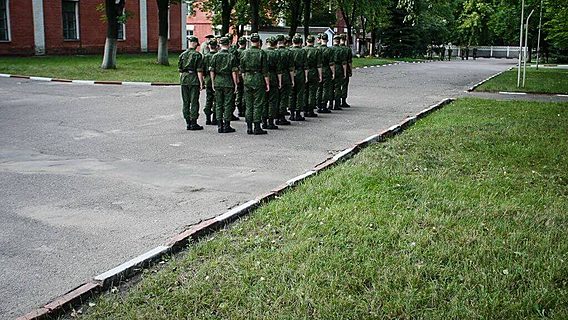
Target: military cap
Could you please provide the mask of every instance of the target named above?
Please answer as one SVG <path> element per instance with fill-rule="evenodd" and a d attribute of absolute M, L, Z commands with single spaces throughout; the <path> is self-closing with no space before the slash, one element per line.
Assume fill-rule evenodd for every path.
<path fill-rule="evenodd" d="M 227 37 L 221 37 L 221 39 L 219 41 L 220 44 L 223 45 L 229 45 L 230 43 L 230 39 Z"/>
<path fill-rule="evenodd" d="M 316 37 L 319 41 L 321 39 L 322 35 L 320 32 L 319 35 L 318 33 Z"/>
<path fill-rule="evenodd" d="M 243 45 L 247 43 L 247 39 L 244 37 L 240 37 L 238 40 L 238 44 L 239 44 Z"/>
<path fill-rule="evenodd" d="M 277 41 L 282 42 L 280 41 L 285 41 L 285 36 L 281 34 L 280 34 L 275 37 Z"/>
<path fill-rule="evenodd" d="M 255 43 L 260 41 L 260 37 L 258 33 L 254 33 L 250 35 L 250 38 L 251 42 Z"/>
<path fill-rule="evenodd" d="M 321 33 L 321 38 L 322 40 L 326 40 L 327 42 L 328 38 L 328 34 L 324 33 L 322 35 Z"/>
<path fill-rule="evenodd" d="M 307 42 L 309 43 L 313 43 L 315 41 L 315 37 L 312 35 L 308 35 L 306 39 Z"/>
<path fill-rule="evenodd" d="M 267 42 L 271 44 L 272 45 L 276 45 L 278 41 L 277 38 L 278 37 L 269 37 L 267 40 Z"/>
<path fill-rule="evenodd" d="M 291 37 L 288 35 L 285 36 L 285 41 L 288 42 L 292 41 L 291 40 Z"/>
<path fill-rule="evenodd" d="M 208 39 L 214 38 L 214 35 L 210 34 L 208 35 L 206 35 L 205 38 Z"/>
<path fill-rule="evenodd" d="M 296 35 L 292 40 L 293 43 L 296 44 L 301 44 L 302 42 L 302 37 L 298 35 Z"/>
<path fill-rule="evenodd" d="M 346 34 L 341 34 L 340 37 L 341 40 L 346 40 L 347 38 Z"/>
<path fill-rule="evenodd" d="M 221 35 L 215 35 L 215 37 L 216 39 L 220 39 L 221 37 Z"/>
<path fill-rule="evenodd" d="M 333 40 L 341 40 L 341 36 L 337 34 L 335 36 L 334 34 Z"/>
<path fill-rule="evenodd" d="M 230 40 L 233 38 L 233 34 L 231 33 L 226 33 L 225 36 L 226 37 Z"/>
<path fill-rule="evenodd" d="M 194 36 L 191 36 L 188 38 L 189 42 L 199 42 L 198 38 Z"/>
<path fill-rule="evenodd" d="M 210 40 L 209 39 L 208 44 L 209 46 L 216 47 L 218 44 L 216 40 L 214 39 Z"/>

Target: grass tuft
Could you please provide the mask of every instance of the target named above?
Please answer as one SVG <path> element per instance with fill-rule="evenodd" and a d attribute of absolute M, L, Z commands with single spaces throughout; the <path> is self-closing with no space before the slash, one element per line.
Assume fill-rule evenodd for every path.
<path fill-rule="evenodd" d="M 478 87 L 475 91 L 496 92 L 504 91 L 509 92 L 522 92 L 533 93 L 556 94 L 568 94 L 568 69 L 546 68 L 541 68 L 537 70 L 531 67 L 527 69 L 526 74 L 525 87 L 517 88 L 518 69 L 514 69 L 506 72 L 494 78 Z"/>

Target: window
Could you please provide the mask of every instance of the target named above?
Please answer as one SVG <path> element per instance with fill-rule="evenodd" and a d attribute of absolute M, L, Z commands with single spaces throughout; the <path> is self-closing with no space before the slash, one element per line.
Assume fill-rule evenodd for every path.
<path fill-rule="evenodd" d="M 78 8 L 78 4 L 79 4 L 77 0 L 63 0 L 62 3 L 63 32 L 64 40 L 75 40 L 79 39 Z"/>
<path fill-rule="evenodd" d="M 118 22 L 118 31 L 117 40 L 126 40 L 126 26 L 124 23 Z M 123 15 L 125 12 L 123 8 L 123 10 Z"/>
<path fill-rule="evenodd" d="M 0 41 L 10 41 L 9 19 L 9 11 L 8 0 L 0 0 Z"/>
<path fill-rule="evenodd" d="M 125 24 L 119 22 L 118 31 L 117 40 L 126 40 Z"/>

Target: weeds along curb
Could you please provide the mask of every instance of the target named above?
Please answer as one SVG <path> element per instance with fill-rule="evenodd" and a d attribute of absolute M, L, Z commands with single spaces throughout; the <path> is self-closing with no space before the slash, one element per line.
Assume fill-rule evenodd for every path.
<path fill-rule="evenodd" d="M 120 81 L 107 81 L 85 80 L 77 80 L 54 78 L 34 76 L 18 75 L 0 73 L 0 78 L 7 78 L 24 79 L 28 80 L 48 82 L 69 83 L 88 85 L 113 85 L 136 86 L 178 86 L 180 83 L 156 82 L 142 82 Z M 395 62 L 380 66 L 382 65 L 367 66 L 354 68 L 355 70 L 360 69 L 365 69 L 369 68 L 390 66 L 397 65 L 404 63 L 426 63 L 432 61 L 419 61 L 417 62 Z"/>
<path fill-rule="evenodd" d="M 513 69 L 515 67 L 513 66 L 505 70 L 495 74 L 477 83 L 465 91 L 466 92 L 473 92 L 476 88 L 480 86 L 486 82 L 500 75 Z"/>
<path fill-rule="evenodd" d="M 16 320 L 30 320 L 51 319 L 55 318 L 77 306 L 85 303 L 94 296 L 142 272 L 143 269 L 151 266 L 165 257 L 183 250 L 191 242 L 199 239 L 233 222 L 239 218 L 252 212 L 262 204 L 267 203 L 277 196 L 294 187 L 308 178 L 351 158 L 363 149 L 373 144 L 383 142 L 413 125 L 416 121 L 452 102 L 454 99 L 448 98 L 423 110 L 414 116 L 408 117 L 403 121 L 365 139 L 327 159 L 318 164 L 312 169 L 303 174 L 291 179 L 254 199 L 229 210 L 223 214 L 201 222 L 178 234 L 165 243 L 116 267 L 96 276 L 91 280 L 81 285 L 41 307 L 21 316 Z"/>

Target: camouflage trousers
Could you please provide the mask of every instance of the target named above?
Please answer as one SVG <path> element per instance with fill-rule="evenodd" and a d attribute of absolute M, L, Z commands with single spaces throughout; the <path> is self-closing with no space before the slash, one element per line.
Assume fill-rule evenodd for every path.
<path fill-rule="evenodd" d="M 193 120 L 197 120 L 199 116 L 199 101 L 200 89 L 199 85 L 181 85 L 182 104 L 182 112 L 184 117 L 186 121 Z"/>

